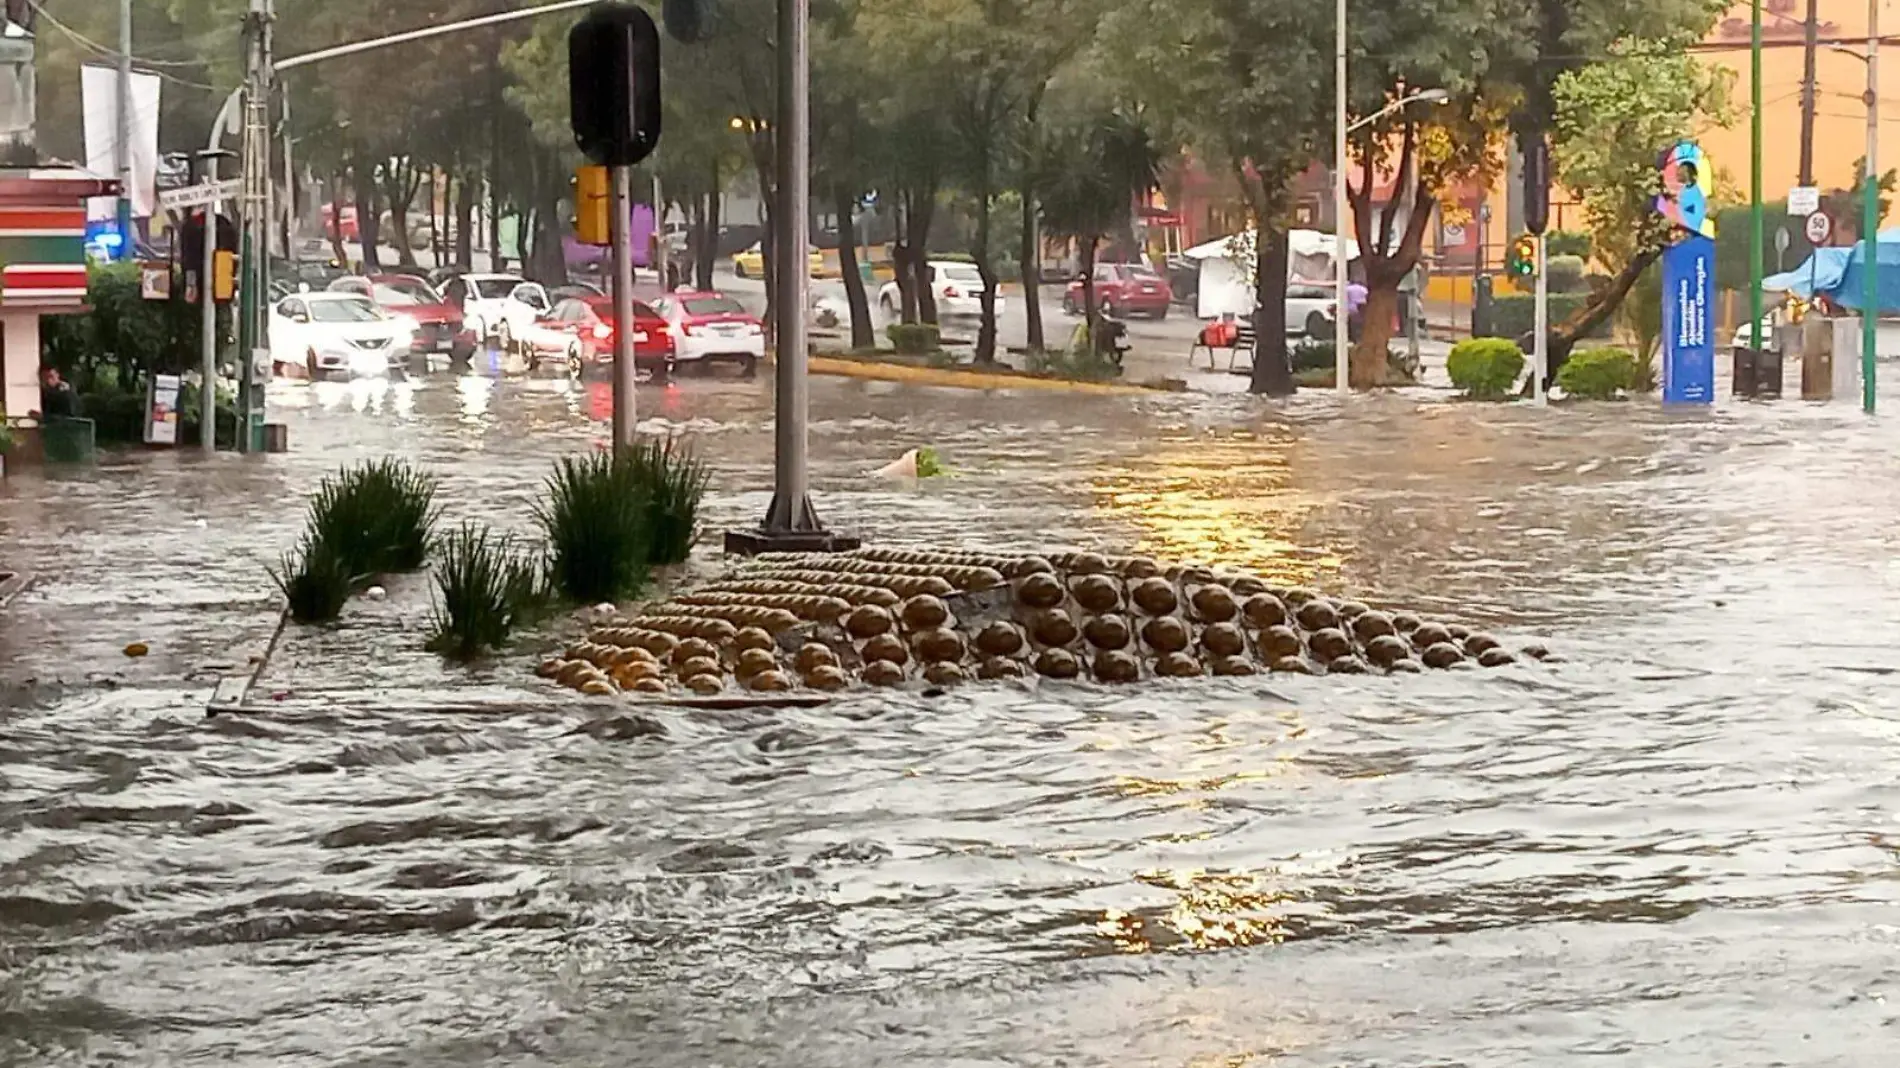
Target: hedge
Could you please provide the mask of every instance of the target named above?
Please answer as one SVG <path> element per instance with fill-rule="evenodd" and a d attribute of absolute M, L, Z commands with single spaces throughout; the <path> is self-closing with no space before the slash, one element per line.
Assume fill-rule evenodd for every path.
<path fill-rule="evenodd" d="M 1560 369 L 1557 376 L 1557 384 L 1568 396 L 1581 399 L 1607 400 L 1616 398 L 1619 394 L 1635 391 L 1637 370 L 1635 358 L 1627 352 L 1613 348 L 1593 348 L 1573 353 Z"/>
<path fill-rule="evenodd" d="M 1523 353 L 1513 341 L 1500 338 L 1476 338 L 1459 342 L 1452 348 L 1447 361 L 1447 372 L 1453 384 L 1471 399 L 1500 400 L 1508 396 L 1522 373 L 1525 362 Z"/>

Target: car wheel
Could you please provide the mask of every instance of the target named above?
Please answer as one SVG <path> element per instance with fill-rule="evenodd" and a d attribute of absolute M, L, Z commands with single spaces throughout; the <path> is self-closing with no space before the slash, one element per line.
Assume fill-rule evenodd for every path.
<path fill-rule="evenodd" d="M 884 314 L 888 317 L 894 317 L 897 313 L 896 303 L 888 293 L 880 294 L 879 304 Z"/>
<path fill-rule="evenodd" d="M 578 344 L 570 344 L 566 354 L 567 368 L 571 378 L 578 380 L 583 377 L 584 368 L 582 352 Z"/>
<path fill-rule="evenodd" d="M 748 277 L 747 273 L 743 265 L 740 261 L 735 259 L 733 262 L 733 270 L 736 277 L 743 279 Z"/>
<path fill-rule="evenodd" d="M 757 358 L 750 356 L 746 356 L 743 360 L 740 366 L 740 377 L 743 379 L 752 379 L 756 377 L 757 369 Z"/>
<path fill-rule="evenodd" d="M 316 354 L 314 350 L 308 350 L 306 362 L 307 380 L 313 382 L 319 378 L 320 372 Z"/>
<path fill-rule="evenodd" d="M 1315 311 L 1310 313 L 1306 320 L 1305 331 L 1308 337 L 1318 341 L 1332 340 L 1334 332 L 1333 325 L 1321 312 Z"/>

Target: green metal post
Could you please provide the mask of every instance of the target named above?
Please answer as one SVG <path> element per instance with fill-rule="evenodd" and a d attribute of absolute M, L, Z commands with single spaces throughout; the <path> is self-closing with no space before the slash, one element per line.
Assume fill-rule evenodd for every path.
<path fill-rule="evenodd" d="M 259 273 L 251 239 L 251 230 L 247 227 L 242 231 L 240 246 L 240 301 L 239 338 L 237 358 L 237 422 L 234 447 L 240 454 L 252 451 L 250 419 L 252 396 L 251 354 L 257 343 L 257 281 Z"/>
<path fill-rule="evenodd" d="M 1764 256 L 1763 157 L 1762 113 L 1763 109 L 1762 38 L 1763 0 L 1751 0 L 1751 178 L 1750 255 L 1750 336 L 1757 353 L 1766 347 L 1762 336 Z"/>

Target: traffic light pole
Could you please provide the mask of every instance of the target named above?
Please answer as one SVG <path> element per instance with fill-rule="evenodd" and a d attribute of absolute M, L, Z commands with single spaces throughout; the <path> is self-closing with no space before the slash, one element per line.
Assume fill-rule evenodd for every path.
<path fill-rule="evenodd" d="M 217 366 L 216 307 L 213 278 L 217 245 L 217 223 L 221 202 L 215 199 L 205 206 L 205 226 L 198 287 L 201 317 L 202 379 L 200 400 L 201 426 L 201 448 L 207 456 L 216 455 L 216 420 Z M 206 152 L 203 180 L 214 185 L 218 180 L 218 155 Z"/>
<path fill-rule="evenodd" d="M 616 457 L 625 455 L 634 444 L 637 423 L 633 301 L 634 276 L 631 243 L 631 168 L 626 166 L 610 167 L 612 187 L 609 218 L 613 280 L 614 327 L 613 340 L 613 449 Z"/>
<path fill-rule="evenodd" d="M 1535 265 L 1533 358 L 1533 400 L 1536 405 L 1546 404 L 1545 381 L 1548 371 L 1548 291 L 1546 237 L 1542 233 L 1535 235 Z"/>

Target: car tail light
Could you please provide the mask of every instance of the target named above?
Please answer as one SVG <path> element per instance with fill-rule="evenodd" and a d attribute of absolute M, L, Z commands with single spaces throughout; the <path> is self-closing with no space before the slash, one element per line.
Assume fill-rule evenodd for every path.
<path fill-rule="evenodd" d="M 592 333 L 596 339 L 604 340 L 611 337 L 613 332 L 612 326 L 605 322 L 599 322 L 594 325 Z"/>
<path fill-rule="evenodd" d="M 941 297 L 948 299 L 954 299 L 959 295 L 958 290 L 953 286 L 945 286 Z"/>

